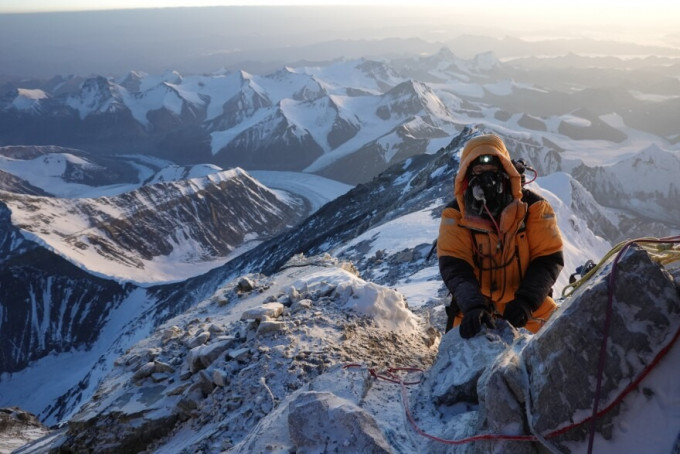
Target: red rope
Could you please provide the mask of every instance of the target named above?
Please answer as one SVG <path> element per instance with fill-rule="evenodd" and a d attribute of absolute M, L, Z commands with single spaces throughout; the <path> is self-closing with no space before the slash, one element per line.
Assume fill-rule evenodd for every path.
<path fill-rule="evenodd" d="M 603 342 L 600 351 L 600 357 L 598 367 L 598 377 L 592 414 L 583 420 L 550 432 L 541 438 L 546 439 L 552 439 L 584 424 L 591 423 L 588 453 L 592 453 L 592 442 L 596 420 L 610 411 L 623 401 L 625 397 L 637 387 L 668 353 L 680 337 L 680 326 L 667 345 L 662 348 L 642 372 L 604 409 L 598 410 L 600 398 L 602 376 L 604 372 L 605 355 L 609 332 L 613 302 L 614 277 L 617 263 L 624 252 L 635 242 L 660 243 L 680 243 L 680 237 L 670 237 L 657 240 L 638 239 L 627 243 L 618 253 L 613 263 L 609 279 L 609 294 Z M 540 441 L 539 437 L 528 435 L 482 434 L 456 440 L 445 439 L 429 434 L 420 428 L 411 413 L 406 386 L 419 384 L 422 380 L 406 382 L 398 376 L 395 372 L 423 372 L 421 368 L 411 367 L 407 368 L 390 368 L 386 371 L 386 375 L 378 374 L 374 369 L 368 368 L 368 372 L 376 379 L 380 379 L 393 383 L 400 384 L 402 400 L 406 416 L 416 433 L 420 435 L 443 444 L 458 445 L 484 440 L 529 441 L 533 442 Z M 351 363 L 342 368 L 363 367 L 357 363 Z"/>
<path fill-rule="evenodd" d="M 521 185 L 527 185 L 535 181 L 538 177 L 538 173 L 534 168 L 527 166 L 526 169 L 532 171 L 534 175 L 532 179 L 528 181 L 526 181 Z"/>

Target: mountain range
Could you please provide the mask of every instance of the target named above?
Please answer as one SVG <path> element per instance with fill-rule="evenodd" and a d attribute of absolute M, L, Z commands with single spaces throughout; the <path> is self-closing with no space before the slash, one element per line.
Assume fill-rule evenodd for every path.
<path fill-rule="evenodd" d="M 565 241 L 565 272 L 557 279 L 556 293 L 566 286 L 569 272 L 589 259 L 600 259 L 618 240 L 643 236 L 666 236 L 680 232 L 678 134 L 662 114 L 677 112 L 677 97 L 637 86 L 584 87 L 553 70 L 550 87 L 526 80 L 531 75 L 486 53 L 465 61 L 445 49 L 429 57 L 391 61 L 350 60 L 314 67 L 287 68 L 261 76 L 240 71 L 198 76 L 129 74 L 120 78 L 58 78 L 32 86 L 11 86 L 0 98 L 0 185 L 0 331 L 4 340 L 0 357 L 0 406 L 19 405 L 52 426 L 69 422 L 76 428 L 83 409 L 94 408 L 123 368 L 152 363 L 160 354 L 140 352 L 152 336 L 184 337 L 173 325 L 194 337 L 208 331 L 239 365 L 249 363 L 253 350 L 240 359 L 237 339 L 248 339 L 264 318 L 237 335 L 209 325 L 213 306 L 230 308 L 254 281 L 270 300 L 252 299 L 250 304 L 298 302 L 296 280 L 305 282 L 313 304 L 330 303 L 319 267 L 340 265 L 365 280 L 332 295 L 351 306 L 353 292 L 373 302 L 402 300 L 421 317 L 434 317 L 447 298 L 434 260 L 427 260 L 442 209 L 450 199 L 460 151 L 467 140 L 484 131 L 502 135 L 514 159 L 526 159 L 539 177 L 530 184 L 554 205 Z M 313 359 L 312 340 L 294 376 L 304 384 L 326 370 L 323 360 Z M 244 437 L 261 417 L 245 415 L 233 437 Z M 367 315 L 378 320 L 381 309 L 370 305 Z M 433 359 L 431 350 L 421 360 L 428 365 Z M 670 83 L 665 73 L 652 76 Z M 428 332 L 442 328 L 434 322 Z"/>
<path fill-rule="evenodd" d="M 489 52 L 464 60 L 443 47 L 438 53 L 426 57 L 386 60 L 345 60 L 321 66 L 287 67 L 269 74 L 255 75 L 240 71 L 185 77 L 173 70 L 157 76 L 133 72 L 119 78 L 58 76 L 48 81 L 18 81 L 5 84 L 0 101 L 0 140 L 3 145 L 55 145 L 83 150 L 101 158 L 142 153 L 181 165 L 213 164 L 221 168 L 241 167 L 246 170 L 304 171 L 353 185 L 366 182 L 393 164 L 419 154 L 436 152 L 467 124 L 484 123 L 541 147 L 540 151 L 524 157 L 523 145 L 515 152 L 530 161 L 542 175 L 565 170 L 588 188 L 600 204 L 642 216 L 646 222 L 663 222 L 662 228 L 674 228 L 677 186 L 672 183 L 661 188 L 667 178 L 649 178 L 659 167 L 670 173 L 677 171 L 678 134 L 673 120 L 680 112 L 677 76 L 672 68 L 656 60 L 643 60 L 627 69 L 595 62 L 588 70 L 565 71 L 563 65 L 548 58 L 526 70 L 522 61 L 503 63 Z M 629 178 L 621 189 L 609 174 L 612 165 L 643 152 L 649 156 L 622 166 L 649 166 L 643 178 Z M 629 222 L 631 230 L 611 239 L 634 236 L 641 232 Z M 632 195 L 630 199 L 617 196 L 622 192 Z M 669 164 L 656 163 L 654 155 Z M 602 80 L 615 81 L 604 86 Z M 610 188 L 615 196 L 606 196 Z"/>

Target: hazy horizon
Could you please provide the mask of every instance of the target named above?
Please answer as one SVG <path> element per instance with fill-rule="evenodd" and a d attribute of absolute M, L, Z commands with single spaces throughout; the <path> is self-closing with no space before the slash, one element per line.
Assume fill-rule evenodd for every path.
<path fill-rule="evenodd" d="M 215 71 L 240 65 L 253 68 L 290 64 L 297 60 L 319 60 L 355 56 L 349 46 L 358 40 L 370 40 L 384 52 L 391 52 L 393 56 L 432 52 L 463 35 L 486 36 L 497 39 L 512 37 L 530 41 L 561 38 L 587 38 L 658 46 L 657 49 L 674 49 L 665 55 L 679 57 L 680 35 L 674 28 L 680 18 L 677 7 L 660 10 L 647 6 L 654 14 L 642 14 L 625 27 L 621 26 L 624 10 L 632 7 L 623 2 L 619 8 L 606 15 L 598 15 L 594 6 L 589 10 L 593 14 L 583 14 L 585 4 L 575 1 L 573 9 L 556 2 L 552 10 L 538 7 L 536 2 L 516 3 L 513 10 L 444 5 L 429 1 L 417 7 L 404 5 L 340 6 L 249 6 L 131 9 L 96 11 L 0 14 L 0 75 L 31 78 L 45 78 L 57 75 L 77 74 L 85 76 L 93 73 L 111 76 L 121 75 L 133 70 L 156 72 L 172 69 L 197 73 Z M 325 53 L 324 46 L 334 40 L 336 48 Z M 0 11 L 6 11 L 8 1 L 0 1 Z M 466 54 L 466 49 L 451 49 L 455 54 Z M 393 37 L 403 41 L 381 42 Z M 371 57 L 371 49 L 366 45 L 367 57 Z M 499 2 L 487 1 L 481 4 L 493 5 Z"/>

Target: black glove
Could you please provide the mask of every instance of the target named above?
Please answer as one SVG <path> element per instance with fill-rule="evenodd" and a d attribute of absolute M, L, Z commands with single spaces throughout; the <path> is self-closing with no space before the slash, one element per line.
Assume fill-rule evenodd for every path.
<path fill-rule="evenodd" d="M 493 329 L 495 326 L 492 315 L 484 308 L 478 306 L 467 311 L 464 315 L 459 329 L 460 335 L 463 339 L 468 339 L 476 335 L 481 329 L 482 324 L 484 324 L 489 328 Z"/>
<path fill-rule="evenodd" d="M 524 327 L 528 321 L 531 314 L 529 304 L 520 299 L 515 299 L 507 303 L 504 310 L 503 317 L 504 319 L 517 328 Z"/>

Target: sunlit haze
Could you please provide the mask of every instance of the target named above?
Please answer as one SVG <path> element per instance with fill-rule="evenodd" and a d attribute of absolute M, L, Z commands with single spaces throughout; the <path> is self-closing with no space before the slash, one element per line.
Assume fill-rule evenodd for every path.
<path fill-rule="evenodd" d="M 263 5 L 324 5 L 328 6 L 349 5 L 381 5 L 396 9 L 412 6 L 422 10 L 436 9 L 440 18 L 448 14 L 478 19 L 482 28 L 490 25 L 510 28 L 525 27 L 549 28 L 562 25 L 587 27 L 594 31 L 600 26 L 603 33 L 615 33 L 623 28 L 660 33 L 673 32 L 680 21 L 680 7 L 677 2 L 662 0 L 649 0 L 644 2 L 628 0 L 588 1 L 587 0 L 555 1 L 527 0 L 512 2 L 497 0 L 480 0 L 473 2 L 452 2 L 448 0 L 424 0 L 420 1 L 378 0 L 367 1 L 347 0 L 340 1 L 308 0 L 206 0 L 200 1 L 166 0 L 100 0 L 96 2 L 76 0 L 55 2 L 51 0 L 0 0 L 0 13 L 12 13 L 153 8 L 244 5 L 248 6 Z"/>
<path fill-rule="evenodd" d="M 257 71 L 303 59 L 316 60 L 343 57 L 369 57 L 384 53 L 367 49 L 361 56 L 340 48 L 332 55 L 317 47 L 322 43 L 367 39 L 377 46 L 384 39 L 419 40 L 421 49 L 398 44 L 386 50 L 392 53 L 429 52 L 448 45 L 456 55 L 469 58 L 473 48 L 467 45 L 454 45 L 451 41 L 464 36 L 492 37 L 502 48 L 506 38 L 534 41 L 567 38 L 585 38 L 631 44 L 627 56 L 675 55 L 680 47 L 680 34 L 676 27 L 680 20 L 680 5 L 662 0 L 639 1 L 518 1 L 482 0 L 465 2 L 437 0 L 410 1 L 374 0 L 369 2 L 304 0 L 294 1 L 257 0 L 205 1 L 138 0 L 124 1 L 105 0 L 97 1 L 0 0 L 0 73 L 18 76 L 45 77 L 56 74 L 87 74 L 94 72 L 111 75 L 134 69 L 155 72 L 169 68 L 193 72 L 240 68 Z M 497 45 L 476 51 L 495 51 L 500 59 L 526 56 L 500 51 Z M 583 52 L 586 47 L 579 50 L 565 48 L 564 52 Z"/>

